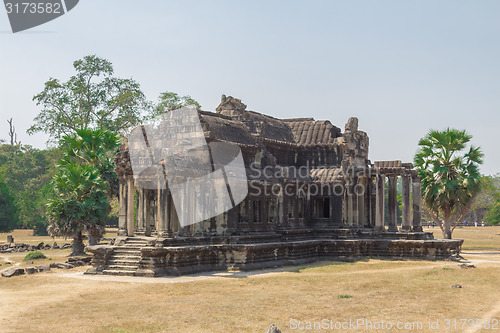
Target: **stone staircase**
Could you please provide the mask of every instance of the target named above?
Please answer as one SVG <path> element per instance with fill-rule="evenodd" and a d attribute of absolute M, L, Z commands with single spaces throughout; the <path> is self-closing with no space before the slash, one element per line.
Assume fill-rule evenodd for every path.
<path fill-rule="evenodd" d="M 115 246 L 114 249 L 114 253 L 108 261 L 107 267 L 103 270 L 102 274 L 109 275 L 134 276 L 136 271 L 138 270 L 141 257 L 140 249 L 147 246 L 147 240 L 136 237 L 128 237 L 125 241 L 125 245 Z"/>

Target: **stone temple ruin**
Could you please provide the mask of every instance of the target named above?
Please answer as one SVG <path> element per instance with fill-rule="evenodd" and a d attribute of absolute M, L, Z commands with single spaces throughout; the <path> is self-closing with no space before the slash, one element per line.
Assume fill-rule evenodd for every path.
<path fill-rule="evenodd" d="M 119 231 L 113 245 L 88 246 L 87 250 L 93 253 L 93 267 L 86 273 L 145 276 L 174 275 L 216 270 L 237 269 L 246 270 L 309 262 L 317 260 L 349 260 L 364 256 L 377 256 L 403 258 L 444 259 L 459 254 L 462 240 L 434 240 L 431 233 L 421 232 L 421 186 L 419 178 L 411 163 L 396 161 L 380 161 L 371 163 L 368 157 L 369 138 L 365 132 L 358 130 L 358 118 L 350 118 L 345 126 L 344 132 L 327 120 L 317 121 L 311 118 L 278 119 L 249 110 L 240 100 L 224 96 L 215 112 L 198 111 L 206 142 L 228 142 L 238 145 L 243 155 L 249 190 L 245 199 L 230 210 L 201 222 L 181 227 L 169 189 L 136 187 L 134 180 L 127 143 L 123 144 L 115 158 L 116 170 L 120 181 L 119 202 Z M 402 225 L 397 225 L 397 178 L 402 177 Z M 201 193 L 182 203 L 195 212 L 197 203 L 213 193 Z"/>

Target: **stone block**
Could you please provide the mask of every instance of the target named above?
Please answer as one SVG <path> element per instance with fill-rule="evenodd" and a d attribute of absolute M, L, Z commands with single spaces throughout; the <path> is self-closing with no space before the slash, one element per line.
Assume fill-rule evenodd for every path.
<path fill-rule="evenodd" d="M 48 265 L 36 265 L 35 268 L 37 271 L 38 272 L 45 272 L 50 270 L 50 266 Z"/>
<path fill-rule="evenodd" d="M 10 268 L 5 270 L 1 272 L 1 275 L 4 277 L 11 277 L 15 276 L 22 275 L 25 273 L 25 270 L 21 268 L 19 268 L 13 267 L 15 268 Z"/>
<path fill-rule="evenodd" d="M 33 274 L 37 272 L 35 268 L 33 267 L 26 267 L 25 270 L 27 274 Z"/>

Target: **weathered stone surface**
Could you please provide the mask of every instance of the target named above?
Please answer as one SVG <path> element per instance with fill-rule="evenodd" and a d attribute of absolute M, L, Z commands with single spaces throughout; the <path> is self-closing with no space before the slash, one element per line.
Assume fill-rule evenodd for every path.
<path fill-rule="evenodd" d="M 25 270 L 27 274 L 33 274 L 37 272 L 35 268 L 33 267 L 26 267 Z"/>
<path fill-rule="evenodd" d="M 453 287 L 451 288 L 462 288 L 462 285 L 460 284 L 456 284 L 451 286 Z"/>
<path fill-rule="evenodd" d="M 105 245 L 95 245 L 93 246 L 87 246 L 85 250 L 95 255 L 101 256 L 105 256 L 107 254 L 111 252 L 113 252 L 113 246 Z"/>
<path fill-rule="evenodd" d="M 45 272 L 50 270 L 50 266 L 48 265 L 37 265 L 34 267 L 37 271 L 38 272 Z"/>
<path fill-rule="evenodd" d="M 14 239 L 12 235 L 8 235 L 7 238 L 7 242 L 10 243 L 14 243 Z"/>
<path fill-rule="evenodd" d="M 50 268 L 68 269 L 74 268 L 76 266 L 72 265 L 73 264 L 58 262 L 60 263 L 50 263 Z"/>
<path fill-rule="evenodd" d="M 348 121 L 345 126 L 345 130 L 348 131 L 358 131 L 358 118 L 354 117 L 350 117 Z"/>
<path fill-rule="evenodd" d="M 1 275 L 4 277 L 11 277 L 15 276 L 22 275 L 25 273 L 25 270 L 21 268 L 19 268 L 13 267 L 15 268 L 10 268 L 5 270 L 1 272 Z"/>
<path fill-rule="evenodd" d="M 39 250 L 43 249 L 45 245 L 44 242 L 42 242 L 40 243 L 35 247 Z"/>
<path fill-rule="evenodd" d="M 86 263 L 90 263 L 92 259 L 93 258 L 89 256 L 87 257 L 69 257 L 67 261 L 67 262 L 71 263 L 78 262 Z"/>
<path fill-rule="evenodd" d="M 467 264 L 465 263 L 458 266 L 463 269 L 476 268 L 476 266 L 472 264 Z"/>
<path fill-rule="evenodd" d="M 56 267 L 58 268 L 65 269 L 70 269 L 75 267 L 75 265 L 68 263 L 56 263 Z"/>

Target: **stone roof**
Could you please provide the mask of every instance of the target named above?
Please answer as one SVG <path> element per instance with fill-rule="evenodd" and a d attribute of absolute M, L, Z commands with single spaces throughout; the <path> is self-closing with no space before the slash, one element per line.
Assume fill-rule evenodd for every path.
<path fill-rule="evenodd" d="M 325 120 L 317 121 L 312 118 L 299 118 L 297 119 L 289 119 L 283 120 L 291 129 L 296 143 L 302 145 L 329 144 L 335 143 L 335 138 L 341 136 L 341 130 L 329 121 Z"/>
<path fill-rule="evenodd" d="M 330 183 L 338 181 L 339 181 L 344 178 L 343 177 L 342 173 L 340 168 L 323 168 L 319 169 L 314 169 L 310 170 L 310 176 L 313 182 L 324 183 Z"/>
<path fill-rule="evenodd" d="M 200 119 L 207 138 L 232 142 L 239 144 L 250 145 L 256 145 L 255 137 L 254 139 L 248 129 L 243 123 L 215 113 L 200 111 Z"/>

